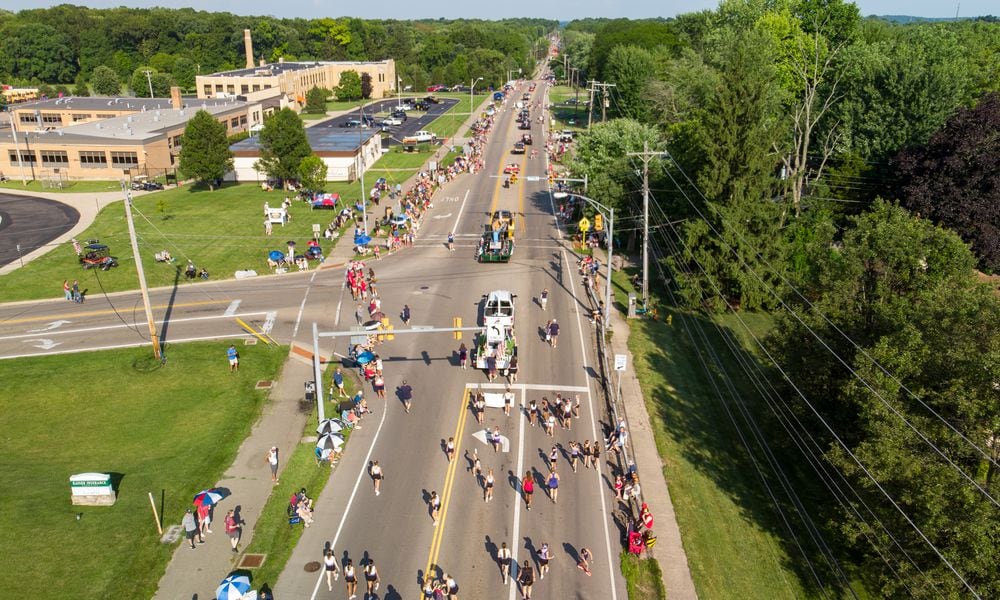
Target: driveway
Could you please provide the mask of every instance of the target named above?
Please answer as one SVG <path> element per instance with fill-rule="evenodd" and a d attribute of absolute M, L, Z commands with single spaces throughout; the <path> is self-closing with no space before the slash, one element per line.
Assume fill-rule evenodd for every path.
<path fill-rule="evenodd" d="M 80 213 L 69 205 L 52 200 L 0 193 L 0 266 L 4 266 L 41 247 L 69 231 L 80 219 Z"/>

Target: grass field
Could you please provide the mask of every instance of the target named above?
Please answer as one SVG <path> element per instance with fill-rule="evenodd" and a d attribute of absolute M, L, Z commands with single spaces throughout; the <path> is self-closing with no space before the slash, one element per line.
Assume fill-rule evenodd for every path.
<path fill-rule="evenodd" d="M 5 439 L 2 465 L 5 481 L 0 493 L 1 554 L 7 557 L 0 583 L 5 598 L 151 598 L 176 546 L 160 544 L 147 493 L 152 492 L 165 525 L 177 524 L 195 492 L 213 485 L 232 461 L 237 450 L 261 412 L 266 393 L 253 390 L 256 380 L 275 378 L 286 355 L 285 349 L 240 345 L 241 371 L 231 375 L 224 356 L 226 341 L 168 346 L 166 367 L 159 367 L 145 348 L 0 361 L 0 377 L 4 382 L 0 420 Z M 117 480 L 118 501 L 112 508 L 71 506 L 68 476 L 80 472 L 112 473 Z"/>
<path fill-rule="evenodd" d="M 628 597 L 632 599 L 653 600 L 667 600 L 667 594 L 664 588 L 660 567 L 655 559 L 640 558 L 626 551 L 622 551 L 620 557 L 623 574 L 626 580 Z"/>
<path fill-rule="evenodd" d="M 35 180 L 29 180 L 26 186 L 21 183 L 15 176 L 7 181 L 0 184 L 0 190 L 5 189 L 10 189 L 25 190 L 37 192 L 68 193 L 111 192 L 120 191 L 121 187 L 119 181 L 93 181 L 85 180 L 67 181 L 65 187 L 52 189 L 42 188 L 41 181 Z M 7 172 L 8 176 L 16 175 L 16 172 Z"/>
<path fill-rule="evenodd" d="M 438 94 L 443 97 L 452 97 L 459 100 L 445 113 L 428 125 L 426 129 L 437 135 L 439 139 L 443 142 L 456 135 L 461 125 L 469 119 L 470 106 L 477 106 L 485 100 L 484 96 L 474 96 L 471 102 L 468 94 L 448 93 L 449 94 Z"/>
<path fill-rule="evenodd" d="M 254 269 L 263 274 L 267 273 L 266 257 L 269 250 L 286 251 L 286 241 L 293 240 L 302 248 L 312 236 L 312 224 L 317 223 L 324 228 L 335 216 L 332 210 L 313 210 L 303 202 L 293 202 L 291 209 L 292 221 L 285 226 L 274 225 L 272 237 L 265 237 L 263 226 L 263 205 L 279 206 L 286 195 L 279 191 L 265 192 L 258 186 L 250 184 L 229 184 L 213 192 L 185 186 L 134 198 L 136 230 L 149 284 L 154 287 L 185 283 L 183 272 L 188 257 L 199 267 L 206 267 L 214 279 L 232 278 L 237 269 Z M 22 268 L 0 277 L 0 284 L 5 290 L 5 301 L 58 297 L 63 279 L 77 279 L 89 295 L 138 288 L 137 278 L 129 244 L 123 206 L 119 201 L 103 209 L 92 224 L 78 239 L 97 239 L 110 246 L 112 253 L 119 258 L 120 267 L 107 271 L 85 270 L 79 265 L 68 241 Z M 335 182 L 327 185 L 327 191 L 342 193 L 343 198 L 353 204 L 361 194 L 359 183 Z M 153 262 L 154 253 L 167 249 L 177 261 L 172 264 Z M 323 239 L 323 248 L 328 254 L 333 244 Z"/>
<path fill-rule="evenodd" d="M 809 598 L 821 595 L 808 582 L 779 522 L 778 517 L 727 415 L 726 407 L 706 378 L 696 351 L 688 342 L 681 318 L 688 318 L 688 325 L 703 328 L 718 348 L 725 348 L 711 324 L 694 315 L 684 315 L 659 305 L 660 320 L 631 320 L 629 343 L 653 428 L 657 447 L 664 461 L 663 473 L 668 483 L 689 564 L 699 597 L 705 600 L 739 598 L 754 599 Z M 743 313 L 742 317 L 760 334 L 772 326 L 769 316 Z M 629 287 L 625 273 L 617 273 L 615 279 L 616 305 L 623 306 Z M 730 353 L 719 351 L 729 373 L 740 372 Z M 743 399 L 750 405 L 765 410 L 755 395 L 747 389 Z M 726 318 L 721 319 L 722 326 L 734 325 Z M 670 326 L 663 321 L 668 315 L 673 319 Z"/>

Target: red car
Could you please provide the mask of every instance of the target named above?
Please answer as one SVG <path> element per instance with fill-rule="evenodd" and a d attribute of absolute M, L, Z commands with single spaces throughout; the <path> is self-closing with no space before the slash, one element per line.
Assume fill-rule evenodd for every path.
<path fill-rule="evenodd" d="M 426 88 L 426 92 L 432 92 L 447 91 L 448 87 L 444 85 L 438 84 L 436 85 L 432 85 Z"/>

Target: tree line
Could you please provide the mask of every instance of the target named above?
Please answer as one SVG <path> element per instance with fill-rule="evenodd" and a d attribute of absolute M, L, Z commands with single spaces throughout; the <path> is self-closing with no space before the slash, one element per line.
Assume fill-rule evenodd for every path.
<path fill-rule="evenodd" d="M 589 179 L 589 195 L 616 207 L 616 221 L 636 223 L 641 215 L 640 163 L 627 153 L 656 150 L 650 173 L 653 253 L 688 308 L 703 313 L 762 311 L 775 315 L 775 329 L 755 342 L 757 361 L 779 392 L 777 407 L 759 418 L 785 435 L 773 436 L 788 470 L 824 489 L 824 500 L 811 508 L 829 542 L 861 568 L 863 584 L 874 596 L 941 598 L 1000 595 L 995 535 L 1000 503 L 997 475 L 1000 464 L 1000 299 L 984 278 L 1000 268 L 1000 27 L 995 18 L 898 24 L 860 16 L 856 6 L 839 0 L 724 0 L 717 8 L 664 20 L 583 20 L 570 22 L 561 33 L 561 55 L 550 67 L 563 78 L 565 65 L 578 70 L 580 79 L 614 83 L 607 98 L 609 119 L 580 137 L 570 170 Z M 635 233 L 620 234 L 619 244 L 628 245 Z"/>
<path fill-rule="evenodd" d="M 149 82 L 144 71 L 152 71 L 155 95 L 175 84 L 192 91 L 196 75 L 244 67 L 243 29 L 251 29 L 256 61 L 299 60 L 395 60 L 403 84 L 420 90 L 433 83 L 456 85 L 481 76 L 489 84 L 500 85 L 506 69 L 530 69 L 537 57 L 543 57 L 547 49 L 545 38 L 559 23 L 541 19 L 396 21 L 347 18 L 286 19 L 267 16 L 243 16 L 190 9 L 128 8 L 95 9 L 66 4 L 44 9 L 0 11 L 0 80 L 19 85 L 46 85 L 63 92 L 86 92 L 88 83 L 101 93 L 119 93 L 123 85 L 137 95 L 148 95 Z"/>

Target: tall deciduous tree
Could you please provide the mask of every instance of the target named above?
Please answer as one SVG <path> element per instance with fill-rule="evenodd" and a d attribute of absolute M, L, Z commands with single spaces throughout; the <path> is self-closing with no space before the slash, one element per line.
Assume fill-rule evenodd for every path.
<path fill-rule="evenodd" d="M 115 96 L 121 94 L 121 81 L 116 72 L 112 69 L 103 65 L 101 65 L 95 68 L 91 76 L 91 84 L 94 90 L 95 94 L 102 96 Z"/>
<path fill-rule="evenodd" d="M 352 70 L 348 70 L 341 74 L 339 84 L 334 90 L 338 100 L 346 101 L 347 100 L 358 100 L 362 98 L 361 79 L 358 73 Z"/>
<path fill-rule="evenodd" d="M 259 137 L 260 141 L 261 157 L 254 165 L 255 169 L 265 172 L 268 176 L 283 182 L 296 180 L 299 176 L 299 167 L 303 159 L 312 154 L 312 150 L 308 141 L 301 118 L 291 108 L 285 108 L 266 119 Z"/>
<path fill-rule="evenodd" d="M 68 38 L 61 32 L 51 26 L 34 22 L 23 23 L 12 21 L 0 28 L 0 73 L 27 80 L 34 79 L 51 83 L 68 82 L 73 81 L 78 69 L 75 65 Z"/>
<path fill-rule="evenodd" d="M 903 151 L 896 159 L 898 180 L 902 185 L 901 195 L 904 205 L 935 222 L 955 230 L 966 242 L 970 243 L 985 269 L 995 272 L 1000 268 L 1000 93 L 993 93 L 984 97 L 974 108 L 961 110 L 924 145 Z"/>
<path fill-rule="evenodd" d="M 608 57 L 604 70 L 606 82 L 616 84 L 612 94 L 619 100 L 613 105 L 619 114 L 645 122 L 648 117 L 648 85 L 654 74 L 656 66 L 653 55 L 649 50 L 631 45 L 620 45 L 612 49 Z"/>
<path fill-rule="evenodd" d="M 80 97 L 90 96 L 90 92 L 87 80 L 82 73 L 77 75 L 74 85 L 73 95 Z"/>
<path fill-rule="evenodd" d="M 305 111 L 311 113 L 324 113 L 326 110 L 326 100 L 328 96 L 328 91 L 315 86 L 306 93 L 306 102 Z"/>
<path fill-rule="evenodd" d="M 370 99 L 373 91 L 372 77 L 370 73 L 367 72 L 363 72 L 360 77 L 361 95 L 362 99 Z"/>
<path fill-rule="evenodd" d="M 222 179 L 233 167 L 233 154 L 229 147 L 226 124 L 218 122 L 208 111 L 199 110 L 188 123 L 185 129 L 180 155 L 180 168 L 185 174 L 209 185 L 210 190 L 214 190 L 215 182 Z"/>
<path fill-rule="evenodd" d="M 327 180 L 328 168 L 325 162 L 319 157 L 314 155 L 310 155 L 301 160 L 298 170 L 298 180 L 302 188 L 314 192 L 320 192 L 324 191 Z"/>

